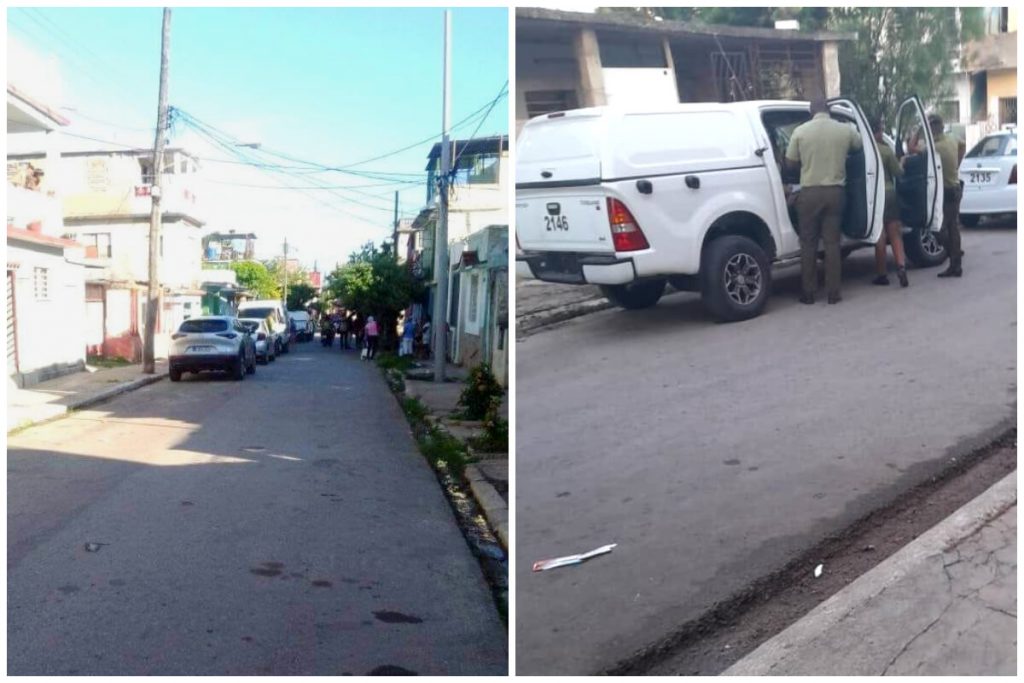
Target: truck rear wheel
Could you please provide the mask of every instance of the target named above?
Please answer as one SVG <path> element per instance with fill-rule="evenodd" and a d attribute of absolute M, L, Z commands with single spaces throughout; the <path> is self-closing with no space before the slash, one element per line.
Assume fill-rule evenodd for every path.
<path fill-rule="evenodd" d="M 908 258 L 915 266 L 922 268 L 938 266 L 946 260 L 946 250 L 939 240 L 938 234 L 926 228 L 914 228 L 911 232 L 903 236 L 906 253 Z"/>
<path fill-rule="evenodd" d="M 656 279 L 652 280 L 644 280 L 624 285 L 601 285 L 600 289 L 603 295 L 612 303 L 620 307 L 631 310 L 647 308 L 655 305 L 663 295 L 666 283 L 665 279 Z"/>
<path fill-rule="evenodd" d="M 738 321 L 755 317 L 761 314 L 765 307 L 770 293 L 771 283 L 770 261 L 762 247 L 749 238 L 736 235 L 727 235 L 716 239 L 706 246 L 703 253 L 700 275 L 702 301 L 711 314 L 722 322 Z"/>

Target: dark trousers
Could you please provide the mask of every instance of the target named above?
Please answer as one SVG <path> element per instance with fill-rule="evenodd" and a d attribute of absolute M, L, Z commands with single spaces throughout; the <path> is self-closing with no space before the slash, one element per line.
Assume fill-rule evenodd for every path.
<path fill-rule="evenodd" d="M 367 335 L 366 338 L 367 339 L 366 343 L 368 351 L 368 358 L 373 359 L 376 353 L 378 344 L 378 336 L 374 335 Z"/>
<path fill-rule="evenodd" d="M 840 237 L 842 216 L 845 203 L 845 189 L 840 186 L 815 186 L 802 188 L 797 199 L 798 227 L 801 249 L 801 261 L 802 289 L 804 294 L 813 294 L 817 288 L 817 268 L 816 255 L 819 239 L 824 241 L 826 288 L 829 294 L 838 294 L 840 289 L 841 269 Z"/>
<path fill-rule="evenodd" d="M 963 254 L 961 246 L 961 239 L 959 219 L 959 209 L 962 193 L 961 187 L 957 186 L 950 188 L 945 188 L 943 196 L 943 221 L 940 233 L 940 241 L 946 249 L 950 260 L 950 268 L 960 268 Z"/>

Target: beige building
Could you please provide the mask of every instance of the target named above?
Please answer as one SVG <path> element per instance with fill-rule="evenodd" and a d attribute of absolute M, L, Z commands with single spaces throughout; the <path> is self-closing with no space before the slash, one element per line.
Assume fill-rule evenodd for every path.
<path fill-rule="evenodd" d="M 970 148 L 988 133 L 1017 123 L 1017 9 L 1013 7 L 985 8 L 985 35 L 980 39 L 961 46 L 962 69 L 954 76 L 954 96 L 939 107 L 944 116 Z"/>
<path fill-rule="evenodd" d="M 7 161 L 7 271 L 6 275 L 7 331 L 6 341 L 8 379 L 17 386 L 29 386 L 53 377 L 83 369 L 86 355 L 84 273 L 81 245 L 63 237 L 64 229 L 59 195 L 55 181 L 59 175 L 61 138 L 59 130 L 69 122 L 45 103 L 15 86 L 7 85 L 7 145 L 9 151 L 26 147 L 41 150 L 30 160 L 19 154 L 9 154 Z"/>
<path fill-rule="evenodd" d="M 65 229 L 69 237 L 84 245 L 87 262 L 93 267 L 87 286 L 90 352 L 140 361 L 147 298 L 149 235 L 153 180 L 151 149 L 107 148 L 64 152 L 62 167 L 62 194 Z M 161 178 L 163 215 L 159 249 L 158 273 L 162 289 L 156 334 L 156 355 L 165 355 L 170 334 L 185 319 L 202 311 L 203 211 L 196 194 L 198 164 L 194 156 L 179 148 L 167 149 Z"/>
<path fill-rule="evenodd" d="M 530 118 L 547 113 L 574 108 L 625 103 L 651 105 L 685 102 L 722 102 L 753 99 L 807 99 L 818 93 L 831 97 L 840 95 L 838 43 L 856 38 L 854 34 L 703 25 L 615 13 L 581 13 L 532 8 L 516 8 L 516 115 L 517 131 Z"/>

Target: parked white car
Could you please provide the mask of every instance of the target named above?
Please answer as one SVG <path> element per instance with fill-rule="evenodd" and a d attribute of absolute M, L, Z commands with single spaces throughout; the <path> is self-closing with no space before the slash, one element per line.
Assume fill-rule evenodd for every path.
<path fill-rule="evenodd" d="M 274 341 L 274 336 L 268 324 L 270 317 L 262 319 L 254 318 L 240 318 L 240 322 L 246 326 L 254 340 L 256 356 L 258 362 L 267 363 L 276 360 L 276 351 Z"/>
<path fill-rule="evenodd" d="M 169 378 L 176 383 L 184 372 L 219 371 L 228 372 L 235 380 L 243 380 L 246 374 L 254 374 L 256 370 L 255 344 L 246 327 L 236 318 L 225 316 L 201 316 L 183 321 L 176 332 L 172 334 L 169 355 Z"/>
<path fill-rule="evenodd" d="M 1017 140 L 1016 129 L 994 132 L 983 138 L 966 154 L 959 167 L 959 177 L 963 185 L 963 194 L 960 207 L 960 222 L 967 227 L 975 227 L 983 216 L 1006 213 L 1016 214 L 1017 206 Z"/>
<path fill-rule="evenodd" d="M 289 318 L 292 323 L 296 340 L 300 342 L 313 340 L 314 335 L 314 328 L 312 320 L 308 312 L 304 311 L 288 311 Z"/>
<path fill-rule="evenodd" d="M 810 118 L 808 102 L 751 101 L 725 104 L 705 103 L 641 109 L 602 107 L 552 113 L 528 121 L 518 139 L 516 169 L 516 234 L 522 252 L 516 256 L 538 279 L 552 282 L 599 285 L 611 302 L 630 309 L 652 306 L 661 298 L 667 282 L 679 289 L 701 292 L 706 307 L 720 320 L 739 320 L 759 315 L 767 303 L 773 267 L 799 263 L 799 242 L 794 215 L 787 203 L 787 187 L 799 181 L 783 172 L 782 157 L 794 128 Z M 910 144 L 918 152 L 907 159 L 905 177 L 898 186 L 908 255 L 917 266 L 936 266 L 946 258 L 936 234 L 942 222 L 941 167 L 921 102 L 914 96 L 903 103 L 898 113 L 895 146 L 899 157 Z M 847 98 L 829 101 L 832 117 L 853 126 L 861 135 L 864 150 L 851 154 L 847 163 L 847 205 L 842 225 L 844 251 L 876 243 L 883 229 L 884 187 L 880 155 L 861 106 Z"/>
<path fill-rule="evenodd" d="M 271 318 L 272 332 L 274 336 L 275 355 L 287 354 L 290 349 L 291 336 L 289 320 L 282 302 L 278 300 L 255 300 L 241 303 L 238 308 L 238 318 Z"/>

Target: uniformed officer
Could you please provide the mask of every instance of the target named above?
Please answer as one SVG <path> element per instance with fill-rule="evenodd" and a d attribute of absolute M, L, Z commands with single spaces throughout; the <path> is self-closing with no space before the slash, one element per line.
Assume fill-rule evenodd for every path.
<path fill-rule="evenodd" d="M 798 229 L 801 245 L 802 303 L 813 304 L 817 283 L 816 250 L 820 238 L 824 240 L 826 283 L 829 304 L 839 303 L 840 299 L 841 260 L 840 245 L 841 224 L 845 201 L 846 161 L 848 152 L 862 148 L 861 136 L 851 127 L 831 119 L 826 102 L 819 98 L 811 102 L 810 108 L 812 119 L 796 128 L 791 137 L 786 154 L 787 163 L 792 167 L 799 165 L 801 189 L 797 201 Z"/>
<path fill-rule="evenodd" d="M 959 221 L 959 209 L 962 192 L 958 175 L 958 168 L 961 155 L 959 142 L 951 136 L 945 134 L 943 120 L 939 115 L 932 113 L 928 119 L 935 143 L 935 148 L 942 165 L 943 195 L 943 223 L 939 234 L 949 257 L 949 265 L 946 270 L 937 275 L 942 278 L 962 276 L 962 258 L 961 239 Z"/>
<path fill-rule="evenodd" d="M 907 287 L 909 283 L 906 271 L 899 200 L 895 189 L 895 179 L 903 176 L 904 172 L 893 151 L 883 138 L 884 127 L 880 118 L 873 118 L 870 123 L 882 161 L 882 166 L 884 175 L 885 201 L 883 216 L 884 231 L 876 245 L 875 251 L 877 276 L 871 282 L 876 285 L 889 285 L 887 272 L 886 249 L 887 242 L 891 247 L 897 268 L 897 276 L 901 287 Z"/>

